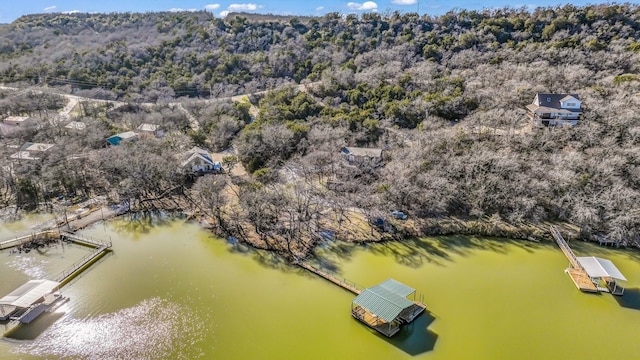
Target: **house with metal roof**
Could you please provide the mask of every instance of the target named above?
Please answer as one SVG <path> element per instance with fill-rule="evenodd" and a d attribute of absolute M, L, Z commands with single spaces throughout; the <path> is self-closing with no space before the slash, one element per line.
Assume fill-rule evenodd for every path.
<path fill-rule="evenodd" d="M 389 279 L 379 284 L 364 290 L 352 301 L 351 310 L 352 316 L 374 329 L 388 337 L 391 337 L 399 331 L 402 324 L 409 323 L 426 309 L 415 302 L 416 290 L 408 286 L 393 279 Z M 408 299 L 409 296 L 413 296 L 413 301 Z"/>
<path fill-rule="evenodd" d="M 576 126 L 582 115 L 581 102 L 577 94 L 563 94 L 537 93 L 532 104 L 527 105 L 528 115 L 534 124 L 545 126 L 570 125 Z"/>

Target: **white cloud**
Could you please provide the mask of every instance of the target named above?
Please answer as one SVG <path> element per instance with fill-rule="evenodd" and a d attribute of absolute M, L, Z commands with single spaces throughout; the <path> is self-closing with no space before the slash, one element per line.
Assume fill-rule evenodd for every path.
<path fill-rule="evenodd" d="M 194 12 L 198 10 L 196 9 L 188 9 L 176 8 L 172 8 L 167 11 L 172 12 Z"/>
<path fill-rule="evenodd" d="M 259 5 L 258 5 L 254 3 L 244 3 L 240 4 L 230 4 L 227 8 L 227 10 L 232 11 L 254 11 L 263 6 Z"/>
<path fill-rule="evenodd" d="M 220 17 L 224 18 L 231 12 L 229 11 L 221 11 L 219 14 Z"/>
<path fill-rule="evenodd" d="M 68 11 L 64 11 L 61 13 L 66 14 L 72 14 L 81 13 L 81 11 L 79 10 L 72 10 Z"/>
<path fill-rule="evenodd" d="M 347 7 L 352 10 L 365 11 L 376 11 L 378 7 L 377 3 L 376 3 L 372 1 L 367 1 L 363 3 L 361 3 L 351 2 L 347 3 Z"/>
<path fill-rule="evenodd" d="M 417 3 L 417 0 L 392 0 L 392 3 L 398 5 L 413 5 Z"/>
<path fill-rule="evenodd" d="M 315 9 L 316 11 L 320 11 L 324 10 L 324 6 L 320 6 Z"/>
<path fill-rule="evenodd" d="M 220 8 L 220 4 L 216 4 L 218 3 L 214 4 L 208 4 L 203 7 L 207 10 L 215 10 Z"/>
<path fill-rule="evenodd" d="M 51 6 L 44 8 L 43 11 L 46 12 L 52 11 L 56 9 L 58 7 L 56 6 Z"/>

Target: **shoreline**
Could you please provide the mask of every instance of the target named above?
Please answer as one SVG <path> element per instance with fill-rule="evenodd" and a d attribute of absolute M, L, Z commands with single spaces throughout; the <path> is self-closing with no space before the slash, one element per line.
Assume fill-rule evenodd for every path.
<path fill-rule="evenodd" d="M 124 209 L 120 206 L 102 205 L 97 207 L 90 208 L 59 221 L 61 214 L 54 212 L 25 212 L 11 217 L 10 221 L 17 221 L 25 215 L 49 213 L 55 215 L 48 223 L 55 221 L 54 226 L 42 227 L 46 224 L 38 224 L 30 228 L 38 231 L 62 229 L 73 232 L 81 230 L 89 226 L 110 221 L 128 214 L 139 213 L 155 213 L 180 214 L 189 221 L 197 222 L 200 227 L 216 236 L 226 240 L 233 238 L 255 249 L 274 252 L 282 256 L 292 263 L 309 258 L 320 244 L 327 240 L 358 244 L 376 243 L 392 241 L 400 242 L 421 237 L 453 236 L 486 237 L 501 238 L 542 243 L 547 242 L 552 243 L 553 239 L 549 231 L 549 226 L 556 226 L 571 239 L 598 243 L 598 239 L 594 236 L 587 238 L 580 236 L 580 228 L 568 223 L 553 223 L 547 222 L 539 224 L 530 223 L 515 225 L 489 218 L 483 219 L 463 219 L 452 217 L 388 221 L 394 231 L 388 232 L 368 224 L 369 229 L 345 226 L 336 231 L 332 231 L 329 238 L 308 233 L 301 239 L 297 239 L 295 243 L 288 243 L 281 238 L 260 236 L 253 231 L 248 224 L 230 229 L 227 224 L 217 225 L 214 219 L 197 211 L 180 209 L 165 209 L 157 208 L 153 210 L 133 209 Z M 639 246 L 629 245 L 615 247 L 636 248 Z"/>

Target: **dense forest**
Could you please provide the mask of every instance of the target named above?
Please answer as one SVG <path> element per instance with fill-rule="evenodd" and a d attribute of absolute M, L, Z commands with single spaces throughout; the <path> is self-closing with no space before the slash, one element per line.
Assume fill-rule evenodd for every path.
<path fill-rule="evenodd" d="M 455 11 L 436 17 L 406 13 L 347 15 L 335 13 L 313 18 L 231 15 L 222 20 L 206 12 L 30 15 L 0 27 L 0 82 L 23 91 L 1 90 L 0 115 L 28 115 L 40 119 L 40 125 L 4 137 L 0 200 L 4 206 L 32 207 L 61 192 L 134 200 L 140 203 L 180 193 L 211 214 L 225 233 L 241 236 L 254 231 L 266 247 L 285 246 L 289 253 L 294 242 L 327 229 L 339 232 L 353 222 L 347 214 L 354 211 L 369 219 L 388 218 L 390 208 L 407 212 L 411 222 L 391 221 L 404 234 L 438 233 L 433 221 L 449 218 L 521 225 L 557 221 L 577 225 L 585 239 L 600 234 L 620 244 L 637 244 L 640 239 L 640 119 L 636 111 L 640 102 L 640 6 L 615 4 L 573 7 Z M 524 109 L 537 93 L 578 93 L 584 108 L 583 120 L 575 127 L 538 128 L 530 125 Z M 250 176 L 205 176 L 194 179 L 180 170 L 176 154 L 195 145 L 218 151 L 233 149 L 225 164 L 231 170 L 238 160 Z M 149 138 L 120 147 L 104 148 L 104 137 L 134 128 L 143 122 L 161 125 L 168 135 L 161 139 Z M 339 155 L 344 145 L 384 149 L 382 166 L 350 166 Z M 67 101 L 57 92 L 113 102 L 81 101 L 70 117 L 89 126 L 86 133 L 68 132 L 57 114 Z M 56 143 L 55 150 L 36 162 L 12 161 L 8 156 L 23 142 Z M 371 224 L 371 234 L 388 231 Z M 191 126 L 186 112 L 197 120 L 197 128 Z M 249 93 L 237 102 L 230 96 Z"/>

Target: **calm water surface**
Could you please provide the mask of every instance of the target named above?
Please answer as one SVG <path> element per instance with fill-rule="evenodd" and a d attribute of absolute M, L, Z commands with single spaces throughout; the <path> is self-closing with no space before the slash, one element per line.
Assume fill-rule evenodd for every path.
<path fill-rule="evenodd" d="M 367 287 L 391 277 L 418 289 L 431 310 L 391 340 L 381 337 L 350 317 L 350 305 L 353 295 L 319 278 L 286 266 L 267 253 L 239 251 L 201 231 L 196 225 L 175 221 L 151 225 L 119 221 L 85 230 L 88 235 L 113 241 L 114 251 L 62 290 L 70 300 L 55 313 L 46 315 L 0 342 L 2 359 L 65 358 L 122 359 L 204 358 L 229 359 L 487 359 L 634 358 L 640 348 L 636 336 L 640 315 L 640 269 L 638 253 L 608 249 L 582 243 L 572 244 L 580 255 L 596 255 L 612 259 L 629 280 L 627 293 L 620 300 L 608 295 L 581 294 L 563 271 L 568 265 L 561 252 L 553 246 L 490 239 L 456 238 L 429 239 L 403 244 L 380 244 L 364 248 L 336 244 L 318 251 L 322 264 Z M 74 245 L 47 249 L 50 255 L 34 253 L 20 255 L 0 252 L 0 294 L 4 295 L 28 279 L 51 275 L 83 256 L 88 250 Z"/>

